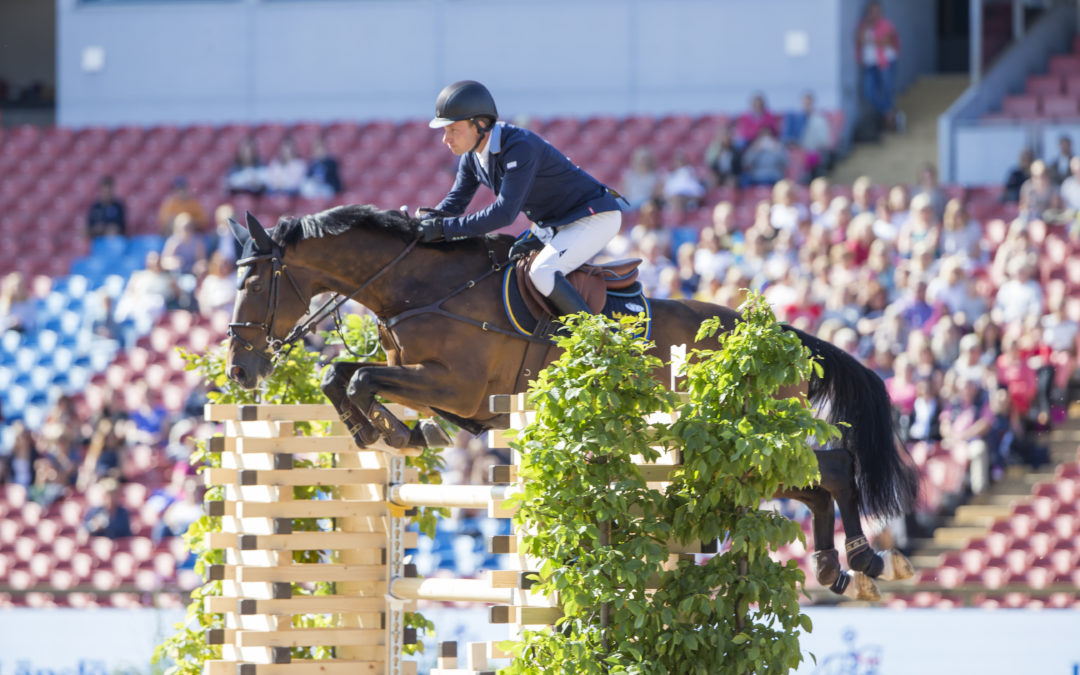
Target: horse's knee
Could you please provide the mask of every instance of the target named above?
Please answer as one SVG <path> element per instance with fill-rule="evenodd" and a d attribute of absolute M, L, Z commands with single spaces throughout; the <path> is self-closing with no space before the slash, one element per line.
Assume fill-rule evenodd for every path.
<path fill-rule="evenodd" d="M 371 377 L 364 370 L 359 370 L 353 375 L 349 381 L 346 393 L 350 400 L 364 412 L 369 414 L 371 405 L 375 402 L 375 391 L 374 384 Z"/>
<path fill-rule="evenodd" d="M 847 559 L 850 568 L 861 572 L 872 578 L 878 577 L 884 569 L 884 562 L 879 554 L 871 548 L 864 535 L 847 541 L 846 545 Z"/>
<path fill-rule="evenodd" d="M 842 570 L 839 560 L 839 555 L 837 549 L 828 549 L 814 552 L 812 556 L 812 561 L 815 577 L 822 586 L 830 587 L 837 582 L 840 577 Z"/>

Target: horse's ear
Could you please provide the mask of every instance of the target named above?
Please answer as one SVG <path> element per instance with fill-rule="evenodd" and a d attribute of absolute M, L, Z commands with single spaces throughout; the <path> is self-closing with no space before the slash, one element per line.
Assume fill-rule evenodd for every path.
<path fill-rule="evenodd" d="M 255 217 L 255 216 L 248 211 L 246 217 L 247 228 L 255 243 L 256 250 L 262 252 L 270 252 L 273 248 L 273 243 L 266 231 Z"/>
<path fill-rule="evenodd" d="M 228 218 L 228 224 L 231 231 L 242 247 L 251 239 L 251 234 L 241 225 L 232 218 Z"/>

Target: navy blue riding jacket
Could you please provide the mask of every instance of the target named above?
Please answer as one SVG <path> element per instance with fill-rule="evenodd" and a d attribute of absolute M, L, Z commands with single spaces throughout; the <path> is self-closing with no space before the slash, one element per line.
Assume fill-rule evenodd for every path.
<path fill-rule="evenodd" d="M 620 209 L 616 196 L 608 188 L 571 162 L 567 157 L 541 137 L 528 130 L 504 123 L 497 123 L 489 135 L 489 173 L 485 172 L 473 151 L 461 156 L 454 185 L 437 208 L 456 216 L 444 218 L 444 232 L 446 239 L 479 236 L 511 224 L 521 211 L 529 220 L 542 227 L 557 228 L 593 214 Z M 481 183 L 496 192 L 497 200 L 483 210 L 462 216 Z"/>

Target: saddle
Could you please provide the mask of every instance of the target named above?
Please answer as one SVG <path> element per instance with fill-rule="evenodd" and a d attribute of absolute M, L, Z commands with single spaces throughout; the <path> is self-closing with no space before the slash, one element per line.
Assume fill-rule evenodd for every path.
<path fill-rule="evenodd" d="M 625 259 L 606 263 L 594 264 L 588 263 L 570 273 L 566 278 L 581 295 L 593 314 L 599 313 L 604 309 L 608 292 L 628 289 L 636 283 L 641 259 Z M 528 273 L 538 252 L 531 252 L 515 266 L 515 277 L 521 296 L 530 312 L 537 317 L 557 317 L 556 312 L 545 297 L 534 286 Z"/>

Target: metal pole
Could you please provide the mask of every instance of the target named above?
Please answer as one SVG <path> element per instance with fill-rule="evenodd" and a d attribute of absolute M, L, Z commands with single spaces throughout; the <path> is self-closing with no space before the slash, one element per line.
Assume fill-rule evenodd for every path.
<path fill-rule="evenodd" d="M 1023 36 L 1026 30 L 1024 4 L 1023 0 L 1013 0 L 1012 5 L 1012 24 L 1013 30 L 1012 32 L 1014 41 L 1019 41 Z"/>
<path fill-rule="evenodd" d="M 982 73 L 982 60 L 983 42 L 982 38 L 983 24 L 983 0 L 970 0 L 969 5 L 969 35 L 970 62 L 969 66 L 971 83 L 973 85 L 980 82 Z"/>

